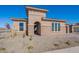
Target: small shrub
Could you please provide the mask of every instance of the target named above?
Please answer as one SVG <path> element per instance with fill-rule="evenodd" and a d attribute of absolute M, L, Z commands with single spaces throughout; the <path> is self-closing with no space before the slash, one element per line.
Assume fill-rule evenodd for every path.
<path fill-rule="evenodd" d="M 23 39 L 25 36 L 25 34 L 23 34 Z"/>
<path fill-rule="evenodd" d="M 28 46 L 27 48 L 29 53 L 31 53 L 31 51 L 33 48 L 33 46 Z"/>
<path fill-rule="evenodd" d="M 6 48 L 0 48 L 0 52 L 2 50 L 6 50 Z"/>
<path fill-rule="evenodd" d="M 65 43 L 65 44 L 70 45 L 70 42 L 68 41 L 66 42 Z"/>
<path fill-rule="evenodd" d="M 79 43 L 79 41 L 74 41 L 77 43 Z"/>
<path fill-rule="evenodd" d="M 54 44 L 54 46 L 59 46 L 59 44 Z"/>
<path fill-rule="evenodd" d="M 29 46 L 27 47 L 28 49 L 29 50 L 33 49 L 33 46 Z"/>
<path fill-rule="evenodd" d="M 5 37 L 0 37 L 0 39 L 5 39 Z"/>
<path fill-rule="evenodd" d="M 32 36 L 30 36 L 29 40 L 31 41 L 32 40 Z"/>

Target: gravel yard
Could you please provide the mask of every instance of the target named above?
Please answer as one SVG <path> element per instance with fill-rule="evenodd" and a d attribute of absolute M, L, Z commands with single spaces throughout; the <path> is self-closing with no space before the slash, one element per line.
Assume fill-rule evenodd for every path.
<path fill-rule="evenodd" d="M 26 36 L 22 34 L 17 34 L 19 35 L 15 34 L 14 35 L 13 37 L 11 34 L 12 33 L 4 33 L 0 34 L 0 52 L 11 53 L 24 53 L 29 52 L 27 53 L 31 52 L 30 53 L 36 52 L 35 53 L 48 51 L 61 49 L 77 46 L 79 46 L 79 34 L 78 33 L 64 34 L 60 35 L 56 36 L 58 35 L 48 36 L 35 36 L 37 35 L 31 36 Z"/>

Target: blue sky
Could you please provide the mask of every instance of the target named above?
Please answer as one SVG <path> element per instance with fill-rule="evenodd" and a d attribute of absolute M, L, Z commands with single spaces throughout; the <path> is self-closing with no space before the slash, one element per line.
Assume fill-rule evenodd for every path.
<path fill-rule="evenodd" d="M 50 18 L 56 18 L 62 20 L 60 19 L 65 20 L 67 21 L 67 23 L 72 24 L 78 22 L 79 22 L 79 6 L 75 5 L 76 6 L 72 5 L 68 6 L 70 5 L 33 5 L 33 7 L 43 8 L 48 10 L 47 17 Z M 5 6 L 1 5 L 0 6 L 0 27 L 5 27 L 5 24 L 8 23 L 9 23 L 11 26 L 13 22 L 9 19 L 11 18 L 27 18 L 25 7 L 26 7 L 28 6 L 20 5 L 3 5 Z"/>

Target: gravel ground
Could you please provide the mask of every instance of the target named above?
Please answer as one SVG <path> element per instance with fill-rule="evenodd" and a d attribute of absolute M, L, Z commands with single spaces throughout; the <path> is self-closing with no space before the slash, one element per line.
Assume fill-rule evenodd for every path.
<path fill-rule="evenodd" d="M 64 49 L 58 50 L 50 51 L 44 52 L 47 53 L 79 53 L 79 46 L 75 46 L 77 47 L 72 47 Z"/>
<path fill-rule="evenodd" d="M 75 46 L 79 46 L 79 34 L 74 33 L 70 34 L 55 35 L 51 36 L 35 36 L 37 35 L 31 36 L 26 36 L 23 34 L 22 33 L 17 35 L 17 34 L 12 35 L 11 33 L 3 33 L 1 34 L 0 35 L 0 52 L 9 53 L 27 53 L 25 52 L 30 53 L 28 52 L 33 53 L 35 53 L 48 51 L 61 49 L 66 48 L 67 48 Z"/>

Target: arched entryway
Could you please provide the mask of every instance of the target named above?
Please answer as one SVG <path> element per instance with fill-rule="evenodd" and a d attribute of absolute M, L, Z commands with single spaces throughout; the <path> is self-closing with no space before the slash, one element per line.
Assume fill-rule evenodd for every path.
<path fill-rule="evenodd" d="M 41 26 L 40 22 L 35 22 L 34 25 L 34 34 L 39 35 L 41 35 Z"/>

